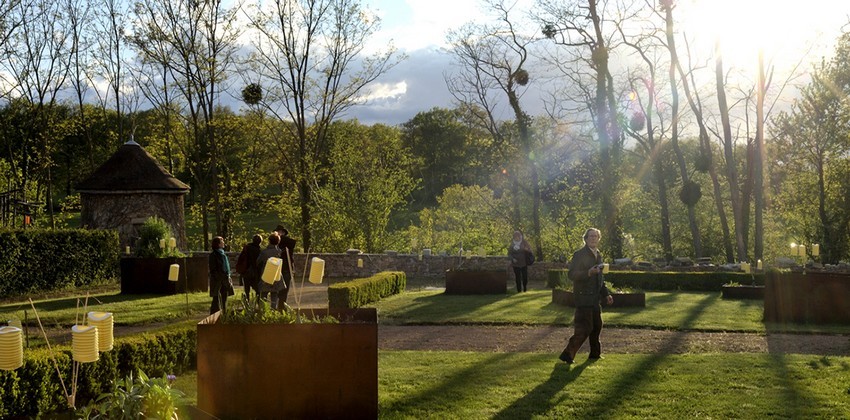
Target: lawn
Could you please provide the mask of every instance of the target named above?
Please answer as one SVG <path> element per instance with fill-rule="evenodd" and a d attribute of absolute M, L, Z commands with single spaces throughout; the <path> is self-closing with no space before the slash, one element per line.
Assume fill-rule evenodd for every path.
<path fill-rule="evenodd" d="M 481 419 L 554 418 L 605 418 L 628 419 L 659 418 L 844 418 L 850 413 L 850 357 L 754 354 L 696 354 L 674 355 L 656 354 L 606 355 L 605 359 L 593 363 L 585 362 L 570 366 L 556 362 L 554 354 L 393 351 L 380 351 L 379 356 L 379 417 L 384 419 L 445 418 Z M 185 404 L 193 404 L 196 398 L 196 378 L 193 373 L 185 373 L 174 385 L 186 393 Z"/>
<path fill-rule="evenodd" d="M 406 324 L 466 324 L 473 323 L 539 325 L 571 325 L 573 309 L 551 303 L 551 290 L 533 290 L 522 294 L 512 293 L 505 295 L 445 295 L 441 289 L 425 289 L 405 293 L 384 299 L 375 305 L 379 311 L 381 323 Z M 763 333 L 767 330 L 774 331 L 840 333 L 850 333 L 850 325 L 807 325 L 803 324 L 767 325 L 762 322 L 763 302 L 758 300 L 734 300 L 722 299 L 720 292 L 646 292 L 646 308 L 607 308 L 603 310 L 603 317 L 606 327 L 624 327 L 708 331 L 747 332 Z"/>

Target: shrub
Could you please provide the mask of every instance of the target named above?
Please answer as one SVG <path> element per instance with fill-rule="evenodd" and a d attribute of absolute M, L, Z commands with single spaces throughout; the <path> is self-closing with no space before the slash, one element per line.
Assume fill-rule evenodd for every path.
<path fill-rule="evenodd" d="M 605 280 L 611 283 L 613 288 L 666 291 L 674 290 L 689 291 L 721 291 L 724 284 L 733 283 L 759 285 L 764 285 L 764 273 L 750 274 L 731 272 L 651 272 L 613 271 L 605 275 Z M 567 277 L 567 269 L 548 270 L 547 287 L 571 290 L 571 283 Z"/>
<path fill-rule="evenodd" d="M 112 392 L 103 393 L 87 406 L 82 408 L 78 414 L 80 418 L 88 419 L 145 418 L 168 419 L 177 419 L 176 399 L 182 396 L 181 392 L 170 387 L 169 375 L 161 378 L 151 378 L 146 375 L 143 370 L 139 370 L 135 377 L 131 374 L 118 382 Z"/>
<path fill-rule="evenodd" d="M 136 244 L 136 256 L 141 257 L 163 258 L 166 257 L 183 257 L 184 255 L 178 250 L 160 246 L 162 240 L 167 241 L 173 236 L 170 225 L 163 219 L 156 216 L 152 216 L 147 219 L 139 229 L 139 239 Z"/>
<path fill-rule="evenodd" d="M 357 279 L 350 281 L 337 283 L 328 287 L 329 308 L 357 308 L 367 304 L 376 302 L 385 297 L 400 293 L 405 290 L 406 284 L 406 273 L 398 271 L 389 271 L 376 274 L 370 277 Z"/>

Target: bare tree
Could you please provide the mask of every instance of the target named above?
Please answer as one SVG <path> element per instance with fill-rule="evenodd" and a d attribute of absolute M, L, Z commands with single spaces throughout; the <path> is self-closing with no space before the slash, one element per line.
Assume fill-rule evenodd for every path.
<path fill-rule="evenodd" d="M 530 77 L 526 69 L 529 57 L 529 49 L 534 40 L 521 32 L 517 18 L 511 16 L 512 7 L 500 0 L 493 0 L 485 3 L 487 9 L 495 15 L 496 25 L 467 24 L 462 29 L 452 32 L 448 37 L 459 72 L 446 77 L 450 93 L 467 109 L 477 109 L 482 112 L 469 113 L 478 117 L 481 126 L 489 131 L 496 146 L 506 159 L 515 161 L 514 168 L 508 172 L 512 185 L 513 210 L 512 225 L 519 228 L 521 224 L 520 207 L 520 185 L 519 172 L 524 168 L 528 170 L 529 184 L 525 190 L 530 190 L 532 197 L 532 239 L 535 243 L 535 252 L 541 260 L 543 256 L 540 222 L 540 189 L 537 162 L 531 158 L 533 149 L 532 119 L 523 109 L 520 100 Z M 499 112 L 499 97 L 506 98 L 514 120 L 511 126 L 500 124 L 497 116 Z M 517 136 L 511 134 L 514 129 Z"/>
<path fill-rule="evenodd" d="M 137 26 L 132 42 L 142 58 L 160 64 L 177 87 L 188 111 L 187 126 L 190 133 L 190 140 L 182 145 L 182 150 L 201 196 L 202 230 L 205 238 L 210 231 L 209 224 L 210 204 L 216 218 L 216 234 L 229 237 L 231 221 L 223 210 L 219 194 L 220 172 L 223 157 L 215 135 L 216 111 L 225 82 L 235 63 L 236 41 L 240 33 L 237 23 L 236 15 L 241 6 L 237 4 L 227 9 L 222 0 L 199 2 L 175 0 L 152 0 L 136 4 Z"/>
<path fill-rule="evenodd" d="M 252 27 L 258 31 L 251 61 L 265 91 L 260 103 L 289 130 L 285 133 L 276 133 L 278 152 L 282 160 L 280 166 L 288 171 L 298 192 L 302 240 L 305 250 L 310 250 L 313 243 L 311 232 L 312 208 L 315 202 L 314 189 L 323 165 L 322 155 L 328 152 L 327 135 L 329 125 L 353 106 L 364 101 L 362 94 L 369 85 L 398 62 L 396 51 L 392 46 L 373 54 L 365 54 L 366 41 L 379 29 L 380 20 L 370 15 L 357 0 L 273 0 L 265 7 L 256 9 L 248 15 Z"/>

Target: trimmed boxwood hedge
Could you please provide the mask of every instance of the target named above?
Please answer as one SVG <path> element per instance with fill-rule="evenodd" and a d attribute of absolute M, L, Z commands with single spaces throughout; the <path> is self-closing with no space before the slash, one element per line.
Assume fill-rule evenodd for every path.
<path fill-rule="evenodd" d="M 654 272 L 632 271 L 612 271 L 605 275 L 605 280 L 609 282 L 615 287 L 649 290 L 664 291 L 678 290 L 685 291 L 721 291 L 724 284 L 733 283 L 752 285 L 764 285 L 765 279 L 764 273 L 749 274 L 736 272 Z M 562 269 L 548 271 L 547 286 L 552 288 L 568 286 L 567 270 Z"/>
<path fill-rule="evenodd" d="M 357 279 L 349 281 L 333 284 L 328 287 L 329 308 L 357 308 L 367 304 L 376 302 L 385 297 L 400 293 L 405 290 L 406 284 L 406 274 L 401 271 L 384 271 L 376 274 L 370 277 Z"/>
<path fill-rule="evenodd" d="M 76 407 L 81 407 L 100 394 L 111 391 L 115 381 L 141 369 L 151 377 L 161 377 L 167 374 L 179 374 L 196 368 L 196 328 L 194 324 L 185 324 L 154 333 L 147 333 L 124 338 L 116 338 L 113 350 L 101 353 L 97 362 L 80 364 L 77 383 Z M 39 414 L 67 411 L 68 407 L 64 392 L 49 352 L 45 347 L 34 350 L 25 349 L 25 358 L 23 367 L 10 371 L 0 371 L 0 418 L 35 416 Z M 66 389 L 71 393 L 72 381 L 72 355 L 70 346 L 53 347 Z"/>
<path fill-rule="evenodd" d="M 25 229 L 20 230 L 0 229 L 0 249 L 2 253 L 0 260 L 0 297 L 5 297 L 91 285 L 104 284 L 118 281 L 119 276 L 118 270 L 120 255 L 118 235 L 115 231 L 105 230 L 64 229 L 60 230 Z"/>

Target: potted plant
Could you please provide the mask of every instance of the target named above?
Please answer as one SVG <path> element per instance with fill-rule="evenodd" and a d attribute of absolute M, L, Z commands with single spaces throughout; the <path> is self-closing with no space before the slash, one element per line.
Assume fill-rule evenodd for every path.
<path fill-rule="evenodd" d="M 226 313 L 218 312 L 201 321 L 197 327 L 198 409 L 220 418 L 344 418 L 351 417 L 378 418 L 377 312 L 374 308 L 346 309 L 294 310 L 274 311 L 265 301 L 255 298 L 249 299 L 242 295 L 237 304 L 229 305 Z"/>
<path fill-rule="evenodd" d="M 445 290 L 445 294 L 505 294 L 507 291 L 508 275 L 507 270 L 499 270 L 467 269 L 458 267 L 446 271 Z"/>
<path fill-rule="evenodd" d="M 127 294 L 169 294 L 207 290 L 208 284 L 208 275 L 207 260 L 205 256 L 193 257 L 187 257 L 171 243 L 172 233 L 170 227 L 166 221 L 154 216 L 147 219 L 139 230 L 140 236 L 136 244 L 134 256 L 122 258 L 120 262 L 121 282 L 121 292 Z M 172 264 L 178 264 L 180 268 L 178 281 L 169 281 L 169 270 Z"/>

